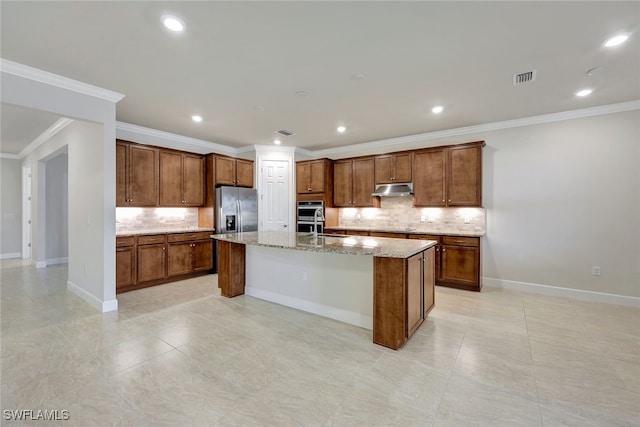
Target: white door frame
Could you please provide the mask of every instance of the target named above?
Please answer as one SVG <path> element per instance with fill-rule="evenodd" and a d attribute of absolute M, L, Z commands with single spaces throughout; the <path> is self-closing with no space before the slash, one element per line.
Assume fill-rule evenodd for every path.
<path fill-rule="evenodd" d="M 289 202 L 289 215 L 287 227 L 288 231 L 295 231 L 295 200 L 296 195 L 295 180 L 295 147 L 277 147 L 256 146 L 256 163 L 255 168 L 256 183 L 258 192 L 259 220 L 259 231 L 260 229 L 260 222 L 262 222 L 263 202 L 263 161 L 275 160 L 284 161 L 288 161 L 289 179 L 288 178 L 289 188 L 289 194 L 287 198 Z"/>
<path fill-rule="evenodd" d="M 32 213 L 31 209 L 32 203 L 31 204 L 32 188 L 32 174 L 31 163 L 22 165 L 22 259 L 32 259 Z"/>

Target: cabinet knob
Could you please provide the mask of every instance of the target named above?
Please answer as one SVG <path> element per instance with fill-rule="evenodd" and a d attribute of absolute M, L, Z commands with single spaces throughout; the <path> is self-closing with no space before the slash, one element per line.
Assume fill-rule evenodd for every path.
<path fill-rule="evenodd" d="M 164 250 L 162 251 L 166 250 L 166 247 L 161 248 Z"/>
<path fill-rule="evenodd" d="M 442 202 L 443 203 L 446 201 L 443 199 Z"/>
<path fill-rule="evenodd" d="M 448 202 L 451 202 L 451 199 L 449 199 Z"/>
<path fill-rule="evenodd" d="M 445 252 L 447 250 L 444 248 L 442 248 L 442 252 Z"/>

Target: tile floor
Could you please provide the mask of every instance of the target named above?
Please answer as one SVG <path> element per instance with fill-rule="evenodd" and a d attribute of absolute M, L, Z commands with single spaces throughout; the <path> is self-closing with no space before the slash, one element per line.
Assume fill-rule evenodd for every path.
<path fill-rule="evenodd" d="M 53 409 L 69 411 L 70 421 L 58 421 L 55 425 L 179 426 L 301 426 L 640 426 L 640 309 L 485 288 L 480 294 L 437 287 L 436 306 L 425 323 L 405 347 L 397 352 L 373 345 L 369 331 L 249 297 L 222 298 L 216 286 L 216 275 L 121 294 L 119 312 L 101 315 L 66 290 L 66 266 L 36 270 L 18 261 L 1 261 L 1 409 Z M 2 425 L 22 425 L 2 419 Z M 48 422 L 35 421 L 27 423 L 42 426 Z"/>

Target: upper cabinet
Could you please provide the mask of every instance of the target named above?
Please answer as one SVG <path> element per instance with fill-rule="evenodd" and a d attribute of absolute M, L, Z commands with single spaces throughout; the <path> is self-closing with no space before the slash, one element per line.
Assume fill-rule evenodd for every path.
<path fill-rule="evenodd" d="M 204 202 L 204 185 L 205 165 L 204 158 L 200 155 L 171 151 L 163 151 L 160 151 L 160 206 L 203 206 Z"/>
<path fill-rule="evenodd" d="M 413 157 L 411 152 L 403 152 L 405 153 L 400 153 L 381 155 L 375 157 L 375 184 L 402 183 L 412 182 L 412 161 Z"/>
<path fill-rule="evenodd" d="M 253 188 L 253 184 L 254 176 L 253 177 L 254 162 L 250 160 L 240 159 L 222 156 L 215 156 L 215 185 L 227 185 Z"/>
<path fill-rule="evenodd" d="M 333 206 L 333 162 L 328 159 L 320 159 L 316 160 L 312 160 L 296 162 L 296 180 L 297 200 L 323 200 L 326 206 Z"/>
<path fill-rule="evenodd" d="M 425 207 L 482 207 L 482 149 L 484 141 L 467 144 L 416 151 L 414 155 L 413 165 L 414 205 Z"/>
<path fill-rule="evenodd" d="M 125 141 L 116 140 L 116 207 L 151 207 L 158 206 L 159 198 L 159 184 L 158 180 L 159 150 L 153 147 L 129 143 Z"/>
<path fill-rule="evenodd" d="M 379 207 L 379 199 L 372 197 L 372 193 L 375 189 L 375 181 L 374 177 L 375 165 L 374 157 L 361 157 L 363 158 L 346 159 L 336 161 L 334 165 L 334 207 Z"/>

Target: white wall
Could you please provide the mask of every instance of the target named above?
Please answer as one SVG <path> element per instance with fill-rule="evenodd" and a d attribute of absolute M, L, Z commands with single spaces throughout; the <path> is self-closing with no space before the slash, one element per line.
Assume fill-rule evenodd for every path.
<path fill-rule="evenodd" d="M 386 147 L 375 147 L 377 153 L 482 140 L 486 141 L 483 156 L 483 204 L 487 211 L 487 233 L 483 239 L 482 266 L 485 284 L 516 287 L 521 284 L 541 285 L 640 298 L 640 110 L 624 112 L 427 140 Z M 334 158 L 373 154 L 375 150 L 365 147 L 342 152 Z M 602 276 L 596 277 L 591 275 L 593 265 L 600 265 Z"/>
<path fill-rule="evenodd" d="M 32 180 L 35 187 L 42 178 L 36 165 L 44 156 L 42 151 L 52 152 L 68 143 L 69 181 L 69 234 L 69 275 L 68 288 L 101 311 L 117 310 L 117 301 L 115 297 L 115 102 L 103 96 L 106 91 L 42 73 L 30 71 L 20 74 L 3 70 L 1 81 L 1 102 L 55 113 L 68 118 L 83 120 L 74 122 L 22 161 L 32 164 Z M 32 194 L 34 218 L 39 223 L 37 194 Z M 34 246 L 42 237 L 34 224 L 33 237 Z M 45 257 L 43 245 L 39 243 L 39 249 L 33 253 L 39 257 Z M 38 81 L 43 75 L 45 81 L 58 80 L 60 84 L 49 84 Z M 81 92 L 86 89 L 87 93 L 98 93 L 94 96 Z M 76 90 L 64 89 L 75 85 Z"/>
<path fill-rule="evenodd" d="M 22 212 L 21 201 L 22 181 L 21 161 L 16 159 L 0 158 L 0 259 L 5 258 L 20 258 L 22 243 L 21 236 L 21 228 Z"/>
<path fill-rule="evenodd" d="M 46 206 L 45 210 L 46 222 L 46 242 L 45 257 L 48 265 L 66 262 L 68 255 L 68 158 L 67 153 L 62 153 L 47 161 L 46 164 Z"/>

